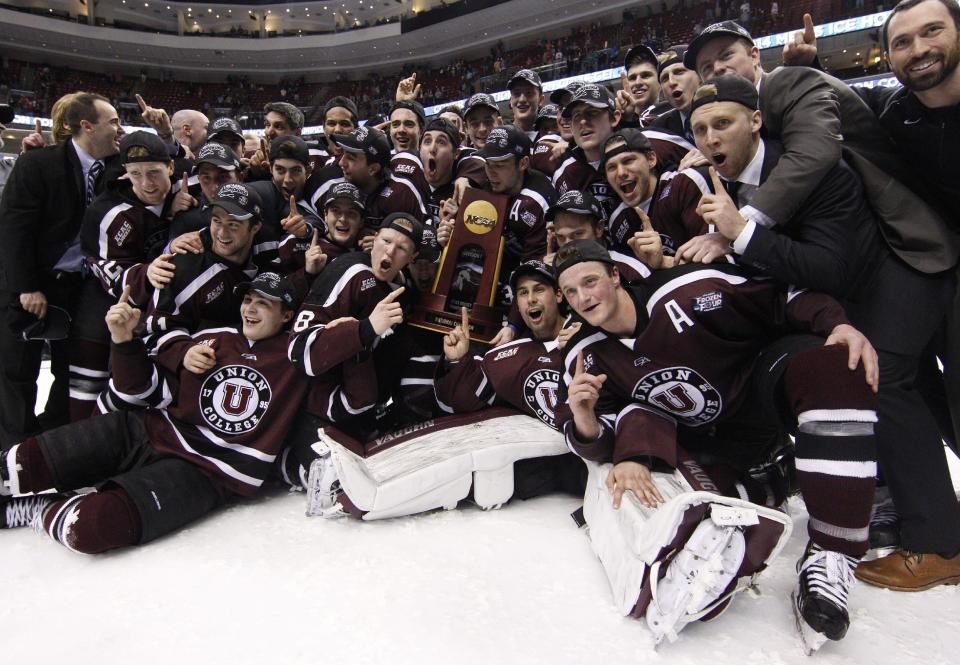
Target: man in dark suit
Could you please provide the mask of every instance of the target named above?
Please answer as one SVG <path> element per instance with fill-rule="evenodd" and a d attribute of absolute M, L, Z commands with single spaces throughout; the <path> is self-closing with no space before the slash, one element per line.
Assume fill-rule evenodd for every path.
<path fill-rule="evenodd" d="M 81 281 L 82 255 L 78 239 L 84 211 L 119 165 L 116 157 L 122 130 L 117 112 L 105 97 L 81 92 L 71 101 L 63 117 L 73 136 L 60 144 L 26 152 L 17 161 L 0 199 L 0 326 L 0 445 L 5 449 L 31 433 L 67 422 L 69 360 L 65 341 L 51 343 L 54 382 L 46 410 L 39 420 L 34 415 L 42 341 L 24 341 L 20 332 L 27 324 L 45 319 L 53 306 L 71 313 Z"/>
<path fill-rule="evenodd" d="M 952 559 L 960 550 L 960 508 L 954 495 L 937 425 L 913 384 L 917 359 L 932 337 L 949 306 L 955 287 L 952 271 L 960 254 L 960 239 L 939 214 L 909 187 L 902 160 L 872 111 L 846 85 L 824 73 L 803 67 L 783 67 L 766 74 L 760 67 L 759 53 L 748 32 L 734 22 L 711 25 L 692 42 L 683 62 L 696 70 L 705 82 L 724 74 L 737 74 L 759 88 L 759 103 L 767 136 L 783 141 L 784 155 L 739 214 L 758 227 L 774 228 L 789 222 L 842 156 L 862 177 L 866 198 L 879 218 L 882 235 L 894 255 L 886 263 L 901 261 L 912 269 L 909 280 L 894 286 L 891 294 L 902 307 L 915 306 L 920 319 L 898 319 L 887 312 L 872 312 L 871 341 L 879 348 L 887 347 L 887 366 L 881 365 L 881 405 L 877 436 L 881 468 L 902 518 L 900 535 L 903 548 L 928 554 L 927 562 L 946 562 L 947 567 L 960 569 L 960 559 Z M 903 335 L 897 327 L 909 328 Z"/>

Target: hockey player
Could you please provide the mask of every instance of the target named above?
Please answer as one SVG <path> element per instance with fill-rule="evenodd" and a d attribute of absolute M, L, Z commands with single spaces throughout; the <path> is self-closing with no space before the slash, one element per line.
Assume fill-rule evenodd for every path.
<path fill-rule="evenodd" d="M 105 387 L 109 373 L 109 341 L 103 318 L 110 306 L 128 285 L 133 289 L 133 303 L 143 306 L 149 298 L 149 290 L 145 274 L 150 261 L 160 254 L 168 238 L 172 164 L 165 144 L 155 134 L 139 131 L 122 136 L 119 153 L 128 178 L 113 181 L 86 211 L 81 229 L 81 243 L 91 275 L 85 281 L 71 329 L 71 343 L 77 354 L 70 367 L 70 413 L 72 422 L 88 417 L 93 413 L 97 397 Z"/>
<path fill-rule="evenodd" d="M 593 241 L 573 241 L 554 259 L 562 293 L 584 324 L 564 349 L 564 387 L 560 398 L 569 405 L 573 418 L 562 424 L 569 446 L 587 459 L 614 464 L 606 480 L 616 508 L 627 490 L 646 508 L 662 505 L 664 496 L 650 475 L 656 467 L 678 468 L 688 451 L 707 451 L 714 455 L 744 458 L 746 439 L 727 450 L 719 450 L 707 431 L 735 423 L 744 410 L 761 405 L 795 431 L 797 480 L 809 513 L 808 532 L 810 540 L 798 566 L 799 584 L 794 593 L 795 610 L 806 640 L 842 639 L 849 624 L 847 601 L 857 563 L 867 548 L 867 532 L 876 472 L 874 433 L 877 372 L 876 354 L 865 337 L 849 325 L 841 307 L 828 296 L 806 292 L 787 294 L 773 282 L 750 282 L 729 266 L 684 266 L 654 273 L 649 279 L 624 287 L 608 253 Z M 681 586 L 697 576 L 690 560 L 678 556 L 665 575 Z M 610 393 L 630 403 L 617 414 L 597 414 L 593 408 L 601 393 Z M 732 559 L 723 569 L 738 569 L 741 562 Z"/>
<path fill-rule="evenodd" d="M 634 127 L 646 127 L 653 123 L 659 115 L 670 107 L 660 102 L 661 88 L 657 73 L 658 60 L 654 51 L 646 45 L 640 45 L 627 50 L 624 61 L 624 71 L 621 77 L 622 89 L 617 92 L 617 108 L 621 113 L 625 122 Z"/>
<path fill-rule="evenodd" d="M 463 113 L 465 129 L 470 141 L 470 145 L 479 150 L 484 147 L 488 134 L 496 127 L 501 126 L 503 122 L 498 105 L 491 95 L 484 93 L 476 93 L 469 98 L 464 106 Z"/>
<path fill-rule="evenodd" d="M 526 133 L 531 142 L 536 139 L 538 132 L 535 126 L 538 118 L 538 112 L 544 103 L 543 88 L 541 80 L 537 73 L 529 69 L 519 69 L 510 79 L 507 85 L 510 95 L 509 105 L 513 113 L 513 124 Z"/>
<path fill-rule="evenodd" d="M 686 52 L 686 45 L 677 45 L 658 55 L 658 74 L 660 85 L 666 100 L 672 108 L 659 115 L 653 123 L 653 127 L 662 129 L 684 137 L 688 142 L 693 143 L 694 139 L 691 128 L 689 107 L 693 100 L 693 96 L 700 83 L 700 76 L 694 71 L 686 68 L 683 63 L 683 58 Z"/>
<path fill-rule="evenodd" d="M 389 116 L 389 136 L 395 152 L 404 151 L 414 153 L 418 152 L 420 140 L 426 121 L 423 106 L 417 101 L 397 101 L 392 106 Z"/>
<path fill-rule="evenodd" d="M 74 552 L 95 554 L 127 546 L 146 543 L 185 526 L 234 498 L 254 495 L 270 473 L 290 424 L 308 390 L 309 380 L 287 360 L 285 327 L 292 317 L 295 305 L 292 286 L 276 274 L 262 274 L 251 282 L 239 285 L 241 327 L 206 329 L 192 336 L 183 331 L 169 336 L 158 350 L 165 366 L 177 368 L 170 376 L 151 363 L 144 345 L 133 335 L 142 313 L 128 302 L 129 288 L 106 315 L 112 343 L 111 391 L 116 399 L 151 408 L 111 413 L 49 431 L 16 444 L 0 461 L 0 503 L 6 528 L 33 525 Z M 96 491 L 75 495 L 72 490 L 95 486 Z"/>
<path fill-rule="evenodd" d="M 646 134 L 637 129 L 622 129 L 613 133 L 603 144 L 601 166 L 607 182 L 619 200 L 607 224 L 607 235 L 612 247 L 626 252 L 637 232 L 642 232 L 645 217 L 659 234 L 664 256 L 673 257 L 678 248 L 692 238 L 706 233 L 710 230 L 697 211 L 702 195 L 712 193 L 708 169 L 704 167 L 693 167 L 680 172 L 661 172 L 657 155 Z"/>

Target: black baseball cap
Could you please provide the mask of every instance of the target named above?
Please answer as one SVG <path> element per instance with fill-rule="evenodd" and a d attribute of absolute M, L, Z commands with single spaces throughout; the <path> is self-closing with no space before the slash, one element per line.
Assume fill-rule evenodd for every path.
<path fill-rule="evenodd" d="M 306 143 L 300 136 L 290 135 L 284 135 L 275 137 L 271 142 L 269 148 L 269 159 L 271 162 L 277 159 L 293 159 L 305 165 L 309 165 L 310 161 L 309 147 Z"/>
<path fill-rule="evenodd" d="M 368 160 L 384 164 L 389 163 L 391 152 L 391 145 L 385 133 L 373 126 L 362 126 L 354 128 L 349 134 L 333 134 L 331 138 L 335 144 L 348 152 L 367 155 Z"/>
<path fill-rule="evenodd" d="M 269 300 L 279 302 L 288 309 L 296 309 L 297 292 L 292 283 L 284 277 L 274 272 L 264 272 L 259 274 L 251 281 L 238 283 L 234 290 L 235 295 L 242 296 L 252 289 Z"/>
<path fill-rule="evenodd" d="M 658 76 L 666 68 L 675 64 L 683 64 L 683 60 L 688 47 L 684 44 L 671 46 L 658 56 Z"/>
<path fill-rule="evenodd" d="M 759 93 L 753 84 L 741 76 L 734 74 L 727 74 L 712 79 L 707 83 L 702 84 L 696 91 L 690 109 L 690 114 L 700 107 L 709 104 L 719 102 L 736 102 L 754 111 L 759 110 Z"/>
<path fill-rule="evenodd" d="M 466 103 L 463 110 L 463 117 L 465 118 L 472 111 L 478 108 L 485 107 L 489 108 L 498 114 L 500 114 L 499 108 L 495 100 L 491 95 L 484 93 L 476 93 L 469 98 Z"/>
<path fill-rule="evenodd" d="M 196 173 L 199 169 L 200 165 L 205 163 L 210 164 L 222 170 L 229 171 L 239 170 L 240 165 L 240 161 L 237 155 L 230 147 L 214 142 L 208 142 L 201 147 L 197 153 L 194 163 L 194 167 L 193 172 Z"/>
<path fill-rule="evenodd" d="M 144 131 L 136 131 L 122 136 L 119 150 L 122 164 L 149 162 L 171 162 L 171 157 L 163 141 L 155 134 Z M 147 151 L 146 155 L 130 157 L 127 153 L 133 148 L 141 148 Z"/>
<path fill-rule="evenodd" d="M 499 161 L 514 157 L 519 158 L 530 154 L 531 142 L 526 132 L 512 125 L 507 125 L 493 128 L 488 135 L 484 146 L 477 154 L 486 161 Z"/>
<path fill-rule="evenodd" d="M 597 261 L 611 265 L 615 265 L 615 263 L 607 250 L 594 240 L 586 239 L 572 240 L 555 253 L 553 265 L 558 280 L 562 272 L 575 265 L 584 262 Z"/>
<path fill-rule="evenodd" d="M 658 64 L 657 56 L 654 50 L 648 46 L 642 44 L 633 47 L 628 50 L 624 59 L 624 66 L 627 71 L 636 64 L 645 62 L 651 64 L 655 69 Z"/>
<path fill-rule="evenodd" d="M 240 220 L 262 221 L 262 202 L 258 193 L 243 183 L 228 183 L 219 188 L 210 203 L 225 210 L 232 218 Z"/>
<path fill-rule="evenodd" d="M 510 274 L 509 283 L 511 288 L 515 293 L 517 288 L 517 283 L 521 277 L 529 276 L 534 277 L 543 282 L 557 289 L 557 280 L 553 268 L 542 261 L 534 259 L 523 262 Z"/>
<path fill-rule="evenodd" d="M 557 212 L 567 212 L 591 217 L 598 221 L 606 218 L 605 213 L 599 201 L 590 193 L 577 190 L 568 190 L 547 210 L 546 221 L 553 222 Z"/>
<path fill-rule="evenodd" d="M 219 134 L 224 133 L 231 134 L 241 141 L 244 140 L 242 129 L 237 121 L 228 117 L 216 118 L 208 127 L 208 137 L 213 137 Z"/>
<path fill-rule="evenodd" d="M 563 98 L 568 94 L 572 96 L 582 87 L 587 84 L 585 81 L 575 80 L 565 84 L 567 85 L 552 91 L 549 97 L 549 101 L 561 107 L 563 106 Z"/>
<path fill-rule="evenodd" d="M 535 123 L 536 127 L 541 121 L 549 119 L 555 120 L 559 117 L 560 110 L 559 105 L 552 103 L 544 105 L 539 109 Z"/>
<path fill-rule="evenodd" d="M 417 117 L 419 126 L 423 128 L 426 122 L 426 117 L 424 107 L 419 102 L 413 101 L 397 101 L 392 106 L 388 114 L 388 118 L 392 115 L 395 110 L 404 109 L 412 111 Z"/>
<path fill-rule="evenodd" d="M 424 129 L 424 133 L 432 131 L 438 131 L 446 134 L 455 148 L 459 148 L 461 144 L 461 136 L 459 131 L 450 121 L 437 117 L 430 120 L 426 125 Z"/>
<path fill-rule="evenodd" d="M 728 20 L 709 25 L 698 35 L 692 40 L 683 57 L 683 64 L 690 70 L 697 71 L 696 62 L 699 52 L 706 43 L 719 36 L 731 36 L 744 39 L 754 44 L 753 39 L 749 32 L 736 22 Z"/>
<path fill-rule="evenodd" d="M 20 312 L 21 316 L 15 315 L 11 317 L 13 321 L 11 327 L 15 328 L 25 341 L 39 340 L 54 341 L 68 339 L 72 320 L 68 311 L 60 306 L 48 305 L 45 318 L 38 318 L 26 312 Z M 21 328 L 18 324 L 24 324 Z"/>
<path fill-rule="evenodd" d="M 561 113 L 562 117 L 567 118 L 571 117 L 575 106 L 582 103 L 589 105 L 596 108 L 603 108 L 612 112 L 616 109 L 614 97 L 609 89 L 604 86 L 591 83 L 583 85 L 580 89 L 575 92 L 572 98 L 563 109 Z"/>
<path fill-rule="evenodd" d="M 528 82 L 542 92 L 542 82 L 539 76 L 535 71 L 528 69 L 520 69 L 509 79 L 507 87 L 509 91 L 517 82 Z"/>
<path fill-rule="evenodd" d="M 397 212 L 389 215 L 384 219 L 381 225 L 380 229 L 392 229 L 402 233 L 408 237 L 413 241 L 415 249 L 419 252 L 423 237 L 423 226 L 421 222 L 408 213 L 402 212 Z"/>
<path fill-rule="evenodd" d="M 653 150 L 652 144 L 642 130 L 631 128 L 625 128 L 616 131 L 607 138 L 602 147 L 601 156 L 600 171 L 604 171 L 607 160 L 619 154 L 627 152 L 637 152 L 646 153 Z"/>
<path fill-rule="evenodd" d="M 355 207 L 361 211 L 365 211 L 365 203 L 364 196 L 356 186 L 348 182 L 338 182 L 324 194 L 323 201 L 323 207 L 325 208 L 336 199 L 346 199 Z"/>
<path fill-rule="evenodd" d="M 336 96 L 327 101 L 327 102 L 324 106 L 324 119 L 331 109 L 336 108 L 345 108 L 352 116 L 353 121 L 356 122 L 359 116 L 358 109 L 354 101 L 344 96 Z"/>

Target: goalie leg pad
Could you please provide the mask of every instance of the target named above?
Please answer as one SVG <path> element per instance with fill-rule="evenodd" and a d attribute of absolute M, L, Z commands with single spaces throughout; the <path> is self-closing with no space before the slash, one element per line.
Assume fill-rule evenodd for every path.
<path fill-rule="evenodd" d="M 725 607 L 733 593 L 746 588 L 787 543 L 793 523 L 783 512 L 701 490 L 696 492 L 681 472 L 651 474 L 655 483 L 667 502 L 655 508 L 646 508 L 629 492 L 625 494 L 619 510 L 613 509 L 613 499 L 604 482 L 611 466 L 588 463 L 589 475 L 584 507 L 592 547 L 600 559 L 612 590 L 615 604 L 623 615 L 645 617 L 656 592 L 662 603 L 653 618 L 659 621 L 670 612 L 669 603 L 658 592 L 674 561 L 680 558 L 673 574 L 681 578 L 692 569 L 691 560 L 709 544 L 716 545 L 716 556 L 708 570 L 714 570 L 713 582 L 696 591 L 697 603 L 676 595 L 683 610 L 670 622 L 673 634 L 692 620 L 713 618 Z M 669 630 L 662 630 L 659 637 L 671 635 Z M 666 589 L 680 586 L 668 581 Z"/>

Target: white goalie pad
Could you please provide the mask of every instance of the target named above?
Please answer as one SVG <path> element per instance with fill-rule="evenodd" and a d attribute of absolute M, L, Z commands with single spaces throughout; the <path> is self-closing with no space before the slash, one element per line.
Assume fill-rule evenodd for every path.
<path fill-rule="evenodd" d="M 791 518 L 782 512 L 712 492 L 696 490 L 678 470 L 672 473 L 652 473 L 653 480 L 666 502 L 653 509 L 643 506 L 632 492 L 625 492 L 619 509 L 613 509 L 613 498 L 605 483 L 612 465 L 587 462 L 588 477 L 584 500 L 584 514 L 592 547 L 602 564 L 612 591 L 614 604 L 623 615 L 645 616 L 658 643 L 665 636 L 672 641 L 685 624 L 700 619 L 721 608 L 734 593 L 748 587 L 768 562 L 777 556 L 789 538 L 792 528 Z M 690 561 L 695 561 L 699 569 L 689 570 Z"/>
<path fill-rule="evenodd" d="M 328 448 L 339 479 L 341 489 L 366 521 L 414 514 L 438 508 L 452 509 L 473 490 L 474 501 L 484 509 L 497 508 L 513 496 L 513 463 L 517 460 L 563 454 L 567 451 L 563 435 L 530 416 L 512 413 L 448 427 L 442 425 L 445 419 L 439 419 L 420 434 L 364 457 L 358 455 L 340 443 L 321 427 L 317 448 Z"/>

